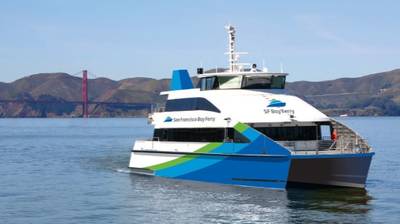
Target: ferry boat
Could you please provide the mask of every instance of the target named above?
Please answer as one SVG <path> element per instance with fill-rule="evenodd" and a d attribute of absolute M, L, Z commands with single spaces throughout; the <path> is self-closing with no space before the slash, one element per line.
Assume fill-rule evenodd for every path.
<path fill-rule="evenodd" d="M 285 88 L 287 73 L 279 72 L 269 72 L 266 68 L 258 69 L 255 64 L 239 63 L 239 52 L 235 51 L 236 32 L 234 26 L 225 26 L 229 39 L 229 68 L 206 73 L 202 68 L 197 69 L 199 83 L 195 88 L 187 70 L 173 70 L 170 90 L 160 93 L 167 96 L 165 107 L 153 112 L 149 116 L 149 120 L 154 127 L 154 134 L 150 140 L 137 140 L 132 150 L 129 165 L 132 171 L 141 174 L 195 181 L 245 186 L 284 189 L 292 184 L 328 185 L 360 188 L 364 188 L 374 151 L 361 136 L 345 125 L 329 117 L 298 97 L 285 94 Z"/>

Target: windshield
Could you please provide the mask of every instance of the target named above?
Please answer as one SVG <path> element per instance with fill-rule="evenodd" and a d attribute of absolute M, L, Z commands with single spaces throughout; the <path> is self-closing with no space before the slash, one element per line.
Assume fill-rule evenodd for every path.
<path fill-rule="evenodd" d="M 200 81 L 200 87 L 202 90 L 219 89 L 237 89 L 241 88 L 241 83 L 242 77 L 240 76 L 212 76 L 214 77 L 210 77 L 202 78 Z"/>
<path fill-rule="evenodd" d="M 250 75 L 246 76 L 214 76 L 201 78 L 199 83 L 199 87 L 203 90 L 220 89 L 241 89 L 239 88 L 246 89 L 284 89 L 285 85 L 285 76 L 281 75 L 282 76 L 259 76 Z"/>
<path fill-rule="evenodd" d="M 244 79 L 243 83 L 242 88 L 247 89 L 284 89 L 285 83 L 285 76 L 245 76 Z"/>
<path fill-rule="evenodd" d="M 219 88 L 220 89 L 225 89 L 240 88 L 241 86 L 241 77 L 239 76 L 220 76 L 219 78 L 218 76 Z"/>

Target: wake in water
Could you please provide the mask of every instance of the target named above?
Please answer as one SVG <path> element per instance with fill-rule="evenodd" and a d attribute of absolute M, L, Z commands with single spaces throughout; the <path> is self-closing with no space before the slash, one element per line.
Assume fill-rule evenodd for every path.
<path fill-rule="evenodd" d="M 135 172 L 131 172 L 133 171 L 127 168 L 122 168 L 114 170 L 119 173 L 124 173 L 131 174 Z"/>

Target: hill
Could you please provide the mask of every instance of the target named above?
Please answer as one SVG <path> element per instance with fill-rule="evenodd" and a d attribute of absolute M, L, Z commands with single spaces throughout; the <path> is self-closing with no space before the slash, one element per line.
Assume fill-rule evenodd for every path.
<path fill-rule="evenodd" d="M 400 69 L 396 70 L 373 74 L 356 78 L 343 78 L 334 80 L 317 82 L 308 82 L 304 81 L 289 83 L 287 87 L 288 93 L 296 95 L 304 99 L 318 108 L 323 110 L 330 115 L 338 115 L 342 114 L 357 115 L 400 115 Z"/>
<path fill-rule="evenodd" d="M 287 92 L 302 98 L 328 114 L 336 116 L 341 114 L 358 115 L 400 115 L 400 69 L 391 71 L 373 74 L 355 78 L 344 78 L 333 80 L 317 82 L 298 81 L 287 84 Z M 66 101 L 81 101 L 81 78 L 64 73 L 41 73 L 28 76 L 9 83 L 0 82 L 0 100 L 7 100 L 24 99 L 29 101 L 42 100 L 54 102 L 54 104 L 43 105 L 26 102 L 22 103 L 0 103 L 0 117 L 51 117 L 80 116 L 81 107 L 79 105 L 66 103 Z M 152 103 L 161 104 L 166 100 L 158 93 L 168 89 L 169 79 L 158 80 L 150 78 L 138 77 L 116 81 L 105 78 L 88 79 L 90 101 L 140 103 Z M 112 116 L 136 116 L 145 115 L 146 111 L 133 111 L 119 107 L 107 106 L 90 106 L 91 115 L 103 117 Z"/>

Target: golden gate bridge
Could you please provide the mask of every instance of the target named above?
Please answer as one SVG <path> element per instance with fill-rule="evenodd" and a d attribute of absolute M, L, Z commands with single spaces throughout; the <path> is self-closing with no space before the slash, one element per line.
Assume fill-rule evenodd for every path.
<path fill-rule="evenodd" d="M 82 105 L 82 117 L 87 118 L 89 117 L 89 105 L 102 105 L 118 107 L 123 107 L 130 110 L 147 110 L 149 113 L 153 107 L 153 104 L 149 103 L 139 103 L 115 102 L 97 101 L 93 101 L 89 100 L 88 89 L 89 89 L 88 80 L 88 71 L 83 69 L 82 73 L 81 96 L 81 101 L 69 101 L 65 100 L 61 101 L 45 100 L 21 99 L 0 99 L 0 103 L 20 103 L 41 104 L 39 105 L 46 104 L 52 105 L 59 104 L 63 104 Z"/>

